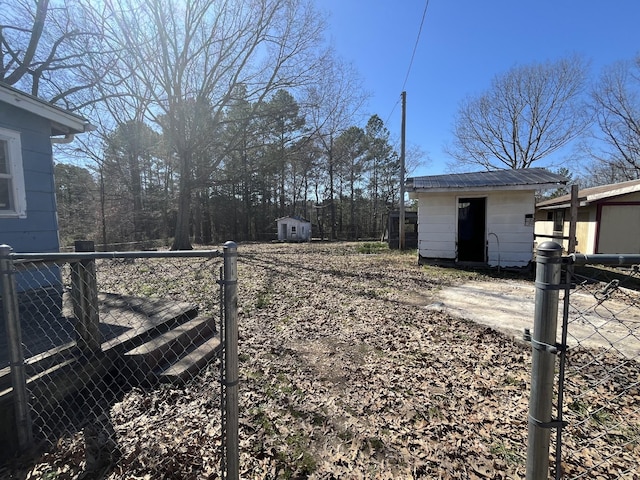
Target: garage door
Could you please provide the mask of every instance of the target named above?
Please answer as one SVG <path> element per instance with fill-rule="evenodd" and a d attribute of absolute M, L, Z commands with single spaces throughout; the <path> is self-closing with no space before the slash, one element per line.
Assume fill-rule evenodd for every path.
<path fill-rule="evenodd" d="M 617 254 L 640 254 L 640 205 L 602 205 L 599 227 L 598 253 Z"/>

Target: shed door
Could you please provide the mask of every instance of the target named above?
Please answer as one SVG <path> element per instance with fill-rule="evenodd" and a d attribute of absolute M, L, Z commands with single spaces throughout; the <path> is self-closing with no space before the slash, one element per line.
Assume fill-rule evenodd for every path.
<path fill-rule="evenodd" d="M 279 239 L 282 240 L 286 240 L 288 236 L 287 233 L 287 224 L 285 223 L 281 223 L 280 226 L 280 232 Z"/>
<path fill-rule="evenodd" d="M 465 262 L 485 262 L 486 224 L 486 198 L 458 198 L 458 228 L 457 257 L 458 261 Z"/>

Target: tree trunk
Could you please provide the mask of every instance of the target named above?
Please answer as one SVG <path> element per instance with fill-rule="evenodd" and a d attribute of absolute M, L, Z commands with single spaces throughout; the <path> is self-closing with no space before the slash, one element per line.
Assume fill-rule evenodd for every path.
<path fill-rule="evenodd" d="M 135 147 L 133 152 L 129 154 L 129 163 L 131 188 L 133 199 L 133 225 L 134 229 L 133 234 L 133 240 L 137 242 L 144 239 L 145 235 L 143 231 L 142 220 L 142 212 L 143 208 L 142 195 L 142 185 L 140 168 L 139 163 L 139 155 Z"/>
<path fill-rule="evenodd" d="M 209 246 L 213 241 L 213 233 L 211 211 L 210 195 L 210 191 L 208 188 L 201 191 L 202 211 L 201 227 L 202 243 Z"/>
<path fill-rule="evenodd" d="M 349 227 L 351 239 L 355 240 L 357 237 L 357 230 L 355 222 L 355 181 L 354 168 L 352 164 L 350 175 L 350 229 Z"/>
<path fill-rule="evenodd" d="M 321 217 L 320 212 L 325 206 L 320 207 L 320 201 L 318 189 L 318 183 L 316 183 L 315 188 L 315 199 L 317 208 L 316 209 L 316 219 L 318 226 L 320 238 L 322 242 L 324 239 L 324 213 Z"/>
<path fill-rule="evenodd" d="M 334 240 L 337 238 L 336 225 L 336 211 L 334 197 L 335 197 L 334 186 L 333 152 L 332 150 L 333 146 L 333 139 L 330 140 L 329 159 L 329 171 L 330 193 L 330 217 L 331 221 L 330 232 L 330 240 Z"/>
<path fill-rule="evenodd" d="M 202 201 L 203 203 L 202 195 L 199 190 L 195 195 L 194 210 L 193 208 L 194 218 L 193 224 L 194 236 L 194 242 L 197 244 L 203 244 L 202 226 L 203 222 L 203 214 Z"/>
<path fill-rule="evenodd" d="M 192 250 L 192 248 L 189 231 L 190 227 L 189 223 L 191 206 L 191 184 L 190 180 L 191 170 L 191 162 L 190 153 L 186 152 L 182 152 L 180 165 L 181 165 L 180 177 L 179 181 L 180 189 L 178 193 L 178 208 L 174 241 L 171 250 Z"/>
<path fill-rule="evenodd" d="M 101 164 L 99 169 L 100 175 L 100 202 L 101 224 L 102 240 L 103 246 L 103 250 L 106 250 L 107 239 L 107 235 L 105 205 L 106 202 L 105 197 L 105 191 L 104 178 L 103 167 Z"/>

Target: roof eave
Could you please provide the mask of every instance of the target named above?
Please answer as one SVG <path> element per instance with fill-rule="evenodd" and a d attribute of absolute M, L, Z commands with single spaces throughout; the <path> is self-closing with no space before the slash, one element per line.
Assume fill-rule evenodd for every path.
<path fill-rule="evenodd" d="M 541 204 L 536 205 L 536 208 L 540 210 L 553 210 L 570 208 L 571 207 L 571 203 L 563 202 L 559 203 L 543 205 L 539 205 Z M 588 202 L 581 201 L 580 203 L 579 201 L 578 207 L 583 207 L 588 206 Z"/>
<path fill-rule="evenodd" d="M 631 193 L 635 193 L 640 191 L 640 186 L 636 185 L 636 186 L 627 187 L 608 191 L 609 192 L 603 192 L 591 195 L 587 195 L 587 202 L 589 203 L 608 198 L 615 197 Z"/>
<path fill-rule="evenodd" d="M 438 187 L 434 188 L 422 187 L 410 187 L 410 193 L 442 193 L 465 192 L 475 192 L 504 191 L 532 191 L 558 188 L 558 183 L 546 183 L 544 184 L 530 184 L 512 185 L 490 186 L 480 186 L 474 187 L 470 186 L 460 187 Z"/>
<path fill-rule="evenodd" d="M 0 85 L 0 101 L 47 119 L 52 122 L 52 135 L 67 135 L 86 132 L 89 123 L 86 119 L 42 100 L 14 89 L 5 85 Z"/>
<path fill-rule="evenodd" d="M 579 201 L 581 207 L 586 206 L 592 203 L 632 193 L 640 192 L 640 185 L 636 181 L 633 185 L 616 188 L 589 194 L 584 191 L 579 191 Z M 540 202 L 539 207 L 542 209 L 547 209 L 562 208 L 562 206 L 570 201 L 570 195 L 563 195 L 563 196 L 553 199 Z M 603 187 L 592 187 L 597 189 Z M 586 189 L 587 191 L 592 189 Z"/>

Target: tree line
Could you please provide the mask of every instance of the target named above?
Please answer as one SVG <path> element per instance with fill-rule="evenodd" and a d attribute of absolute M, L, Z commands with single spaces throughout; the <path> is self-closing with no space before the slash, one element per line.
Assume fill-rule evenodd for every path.
<path fill-rule="evenodd" d="M 3 9 L 0 19 L 0 80 L 84 115 L 98 128 L 95 133 L 82 135 L 57 157 L 66 160 L 55 167 L 61 233 L 66 241 L 87 235 L 106 243 L 173 237 L 173 249 L 189 249 L 193 241 L 207 243 L 228 239 L 255 240 L 269 238 L 278 217 L 295 214 L 313 220 L 319 236 L 327 238 L 379 237 L 383 231 L 385 214 L 398 203 L 399 164 L 389 134 L 380 118 L 372 115 L 365 125 L 357 125 L 358 114 L 366 99 L 356 74 L 327 47 L 324 37 L 325 19 L 310 0 L 112 0 L 104 3 L 85 0 L 13 0 L 11 8 Z"/>
<path fill-rule="evenodd" d="M 313 221 L 316 235 L 325 238 L 377 238 L 383 234 L 387 212 L 397 206 L 400 177 L 398 156 L 389 132 L 378 115 L 361 117 L 367 97 L 356 72 L 328 47 L 325 37 L 326 19 L 311 0 L 10 0 L 0 11 L 0 80 L 89 118 L 98 129 L 55 152 L 60 161 L 55 167 L 61 233 L 66 241 L 86 236 L 107 243 L 172 237 L 174 249 L 191 248 L 192 242 L 218 242 L 231 238 L 238 240 L 263 240 L 275 233 L 275 218 L 295 214 Z M 563 171 L 586 185 L 640 178 L 640 61 L 620 62 L 604 70 L 596 82 L 589 84 L 588 63 L 576 56 L 517 67 L 496 76 L 484 93 L 463 99 L 453 124 L 452 144 L 447 147 L 452 171 L 503 168 L 527 168 L 548 160 L 570 145 L 580 145 Z M 423 154 L 416 150 L 407 160 L 415 166 Z"/>
<path fill-rule="evenodd" d="M 276 239 L 276 219 L 285 216 L 298 216 L 311 220 L 316 230 L 313 235 L 325 239 L 380 238 L 385 229 L 389 211 L 397 207 L 399 200 L 399 159 L 391 143 L 388 130 L 377 115 L 370 117 L 364 129 L 353 125 L 335 136 L 328 156 L 319 134 L 308 128 L 295 99 L 286 90 L 280 90 L 261 105 L 259 116 L 246 99 L 239 99 L 230 105 L 216 131 L 217 141 L 206 154 L 193 160 L 192 193 L 189 237 L 197 244 L 219 243 L 229 239 L 243 241 Z M 104 157 L 93 172 L 90 168 L 66 163 L 55 163 L 56 190 L 63 243 L 71 243 L 74 239 L 90 235 L 101 243 L 136 242 L 174 237 L 180 184 L 177 160 L 161 135 L 142 122 L 131 122 L 122 125 L 105 137 Z"/>

